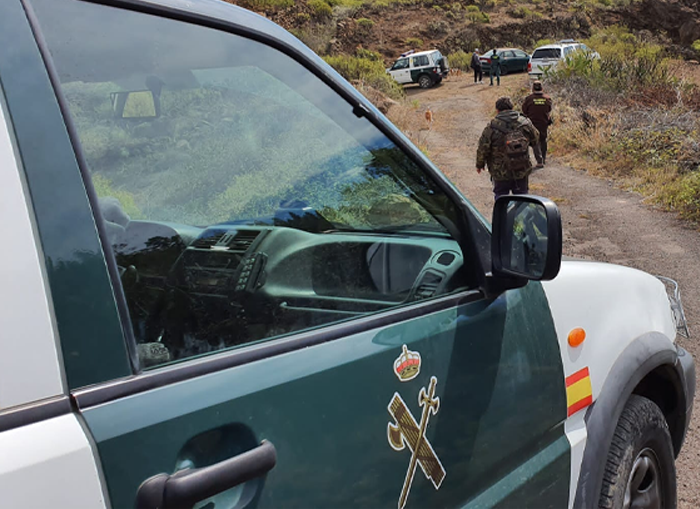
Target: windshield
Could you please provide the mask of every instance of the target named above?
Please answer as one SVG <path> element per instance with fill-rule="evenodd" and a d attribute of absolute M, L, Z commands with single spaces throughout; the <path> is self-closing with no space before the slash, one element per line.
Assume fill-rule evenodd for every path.
<path fill-rule="evenodd" d="M 561 55 L 561 50 L 558 48 L 546 48 L 542 49 L 538 49 L 532 54 L 532 59 L 542 59 L 553 58 L 558 59 Z"/>
<path fill-rule="evenodd" d="M 35 2 L 39 11 L 46 9 L 51 22 L 43 27 L 98 195 L 117 199 L 131 218 L 202 226 L 233 222 L 269 222 L 274 220 L 303 229 L 331 229 L 447 231 L 435 217 L 444 215 L 446 199 L 433 183 L 401 150 L 366 119 L 354 116 L 350 105 L 295 60 L 261 43 L 227 33 L 115 9 L 112 16 L 105 17 L 104 8 L 67 2 L 58 9 L 45 0 Z M 305 222 L 298 219 L 306 215 L 320 216 L 324 221 Z M 137 26 L 138 30 L 123 31 L 124 26 Z"/>

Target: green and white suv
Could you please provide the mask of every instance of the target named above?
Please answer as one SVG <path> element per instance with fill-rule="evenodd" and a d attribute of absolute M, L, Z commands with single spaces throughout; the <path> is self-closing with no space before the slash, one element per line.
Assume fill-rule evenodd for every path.
<path fill-rule="evenodd" d="M 563 259 L 560 213 L 550 200 L 529 195 L 499 198 L 490 224 L 431 162 L 367 100 L 297 39 L 261 16 L 217 0 L 3 0 L 0 4 L 0 306 L 0 503 L 3 508 L 395 508 L 452 507 L 582 508 L 634 506 L 673 507 L 676 497 L 674 458 L 680 451 L 691 415 L 695 381 L 694 361 L 676 342 L 677 331 L 685 332 L 682 308 L 673 284 L 625 267 Z"/>
<path fill-rule="evenodd" d="M 449 73 L 449 67 L 447 59 L 438 50 L 434 50 L 418 52 L 412 50 L 401 55 L 387 72 L 400 84 L 417 84 L 422 88 L 429 88 L 441 82 L 443 78 L 447 77 Z"/>

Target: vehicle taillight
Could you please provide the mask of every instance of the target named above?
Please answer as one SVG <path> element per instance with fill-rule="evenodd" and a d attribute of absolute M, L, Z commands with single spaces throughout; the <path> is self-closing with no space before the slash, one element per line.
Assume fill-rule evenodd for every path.
<path fill-rule="evenodd" d="M 531 72 L 532 70 L 532 66 L 531 62 L 528 62 L 528 67 L 527 65 L 528 72 Z"/>

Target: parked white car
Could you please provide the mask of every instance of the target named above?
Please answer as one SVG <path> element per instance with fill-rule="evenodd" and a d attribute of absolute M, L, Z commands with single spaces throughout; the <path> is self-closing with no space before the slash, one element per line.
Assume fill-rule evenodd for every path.
<path fill-rule="evenodd" d="M 591 58 L 600 58 L 599 54 L 585 45 L 572 39 L 562 40 L 555 44 L 546 45 L 536 48 L 532 55 L 528 67 L 528 72 L 530 76 L 537 77 L 541 77 L 545 71 L 553 68 L 560 62 L 577 51 L 581 51 L 587 54 Z"/>
<path fill-rule="evenodd" d="M 412 50 L 402 54 L 387 72 L 400 84 L 408 84 L 417 83 L 422 88 L 429 88 L 441 82 L 443 78 L 447 76 L 449 72 L 449 65 L 446 57 L 441 54 L 439 50 L 435 49 L 430 51 L 415 52 Z"/>

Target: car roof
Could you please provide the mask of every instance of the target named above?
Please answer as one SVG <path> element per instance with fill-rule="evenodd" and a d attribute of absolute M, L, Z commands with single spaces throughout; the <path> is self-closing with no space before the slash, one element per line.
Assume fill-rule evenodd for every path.
<path fill-rule="evenodd" d="M 415 56 L 425 55 L 433 53 L 439 50 L 435 49 L 430 49 L 432 50 L 426 50 L 418 52 L 414 52 L 406 55 L 397 57 L 398 58 L 414 57 Z"/>
<path fill-rule="evenodd" d="M 540 46 L 535 49 L 535 51 L 541 49 L 560 49 L 566 46 L 568 46 L 581 45 L 582 43 L 576 41 L 576 42 L 557 43 Z"/>

